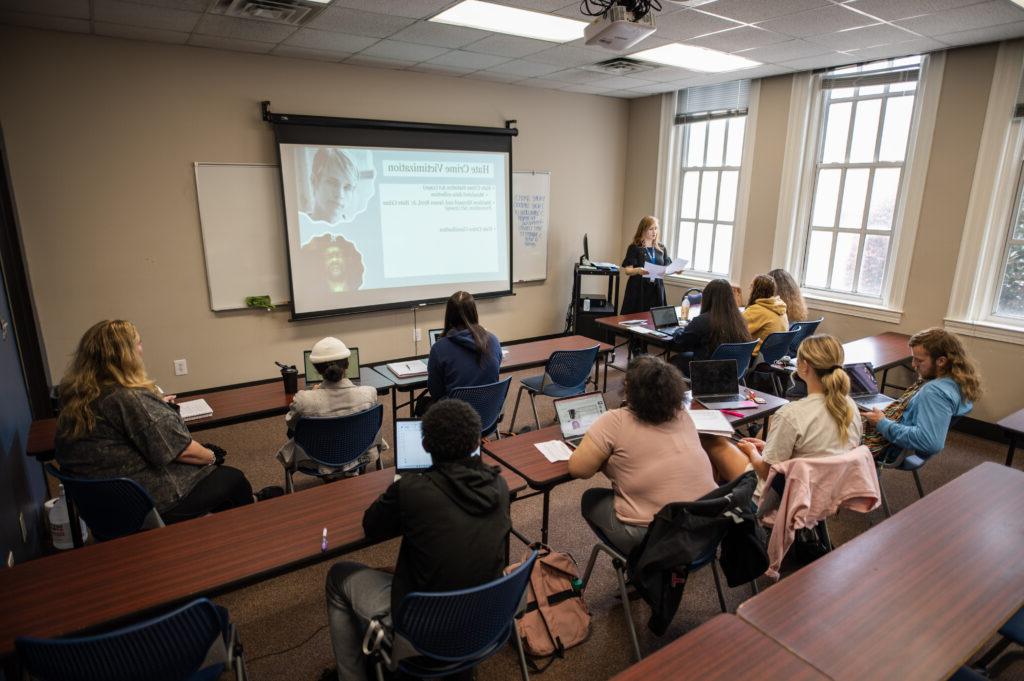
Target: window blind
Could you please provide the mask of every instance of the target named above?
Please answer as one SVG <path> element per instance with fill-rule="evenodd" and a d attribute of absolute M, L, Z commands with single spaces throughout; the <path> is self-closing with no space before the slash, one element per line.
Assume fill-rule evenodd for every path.
<path fill-rule="evenodd" d="M 750 80 L 741 80 L 725 83 L 693 87 L 678 92 L 677 105 L 674 123 L 678 125 L 748 114 Z"/>

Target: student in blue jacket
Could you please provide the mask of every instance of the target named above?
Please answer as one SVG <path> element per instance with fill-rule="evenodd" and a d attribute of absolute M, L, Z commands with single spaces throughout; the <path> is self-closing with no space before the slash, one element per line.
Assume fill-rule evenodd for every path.
<path fill-rule="evenodd" d="M 450 297 L 447 303 L 442 337 L 431 348 L 428 363 L 428 382 L 429 398 L 421 397 L 417 404 L 417 413 L 423 414 L 433 401 L 446 397 L 452 388 L 489 384 L 497 381 L 502 357 L 500 342 L 494 334 L 487 331 L 480 325 L 475 300 L 469 292 L 459 291 Z"/>
<path fill-rule="evenodd" d="M 890 448 L 910 449 L 927 456 L 933 455 L 943 448 L 951 418 L 968 413 L 980 394 L 980 380 L 972 361 L 968 358 L 961 342 L 957 336 L 941 328 L 935 327 L 914 334 L 908 342 L 912 352 L 912 364 L 920 379 L 898 399 L 883 410 L 876 409 L 862 413 L 866 423 L 864 441 L 877 457 Z"/>

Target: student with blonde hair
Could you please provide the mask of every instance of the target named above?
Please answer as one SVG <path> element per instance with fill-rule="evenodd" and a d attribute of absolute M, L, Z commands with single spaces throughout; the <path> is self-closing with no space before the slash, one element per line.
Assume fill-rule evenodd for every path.
<path fill-rule="evenodd" d="M 843 367 L 844 353 L 842 345 L 833 336 L 820 334 L 807 337 L 799 347 L 796 369 L 809 388 L 807 398 L 784 405 L 773 417 L 767 441 L 747 437 L 736 446 L 724 438 L 716 438 L 713 443 L 705 443 L 720 479 L 733 479 L 749 467 L 757 473 L 759 479 L 758 498 L 772 464 L 800 457 L 837 455 L 846 452 L 860 444 L 862 429 L 856 404 L 849 396 L 850 380 Z"/>
<path fill-rule="evenodd" d="M 809 320 L 807 306 L 799 286 L 796 281 L 785 269 L 778 268 L 768 272 L 768 276 L 772 277 L 776 285 L 776 293 L 786 305 L 786 312 L 789 323 Z"/>

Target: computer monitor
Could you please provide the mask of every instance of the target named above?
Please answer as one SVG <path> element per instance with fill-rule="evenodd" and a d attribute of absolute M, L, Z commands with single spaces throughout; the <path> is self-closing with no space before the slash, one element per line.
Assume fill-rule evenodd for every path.
<path fill-rule="evenodd" d="M 323 382 L 323 378 L 317 370 L 310 358 L 311 350 L 305 350 L 303 353 L 303 359 L 305 374 L 305 383 L 307 387 Z M 348 366 L 345 377 L 352 381 L 358 381 L 360 374 L 359 348 L 355 347 L 349 347 L 351 353 Z"/>

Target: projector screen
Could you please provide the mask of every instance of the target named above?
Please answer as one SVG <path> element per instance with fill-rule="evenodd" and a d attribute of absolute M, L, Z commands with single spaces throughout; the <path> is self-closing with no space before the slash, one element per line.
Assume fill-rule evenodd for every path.
<path fill-rule="evenodd" d="M 459 289 L 480 296 L 511 294 L 511 137 L 505 129 L 466 128 L 338 119 L 315 119 L 339 122 L 337 127 L 329 125 L 276 125 L 283 191 L 294 319 L 443 301 Z"/>

